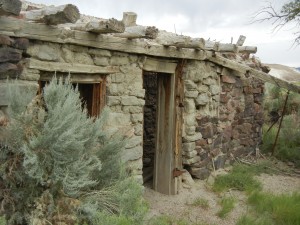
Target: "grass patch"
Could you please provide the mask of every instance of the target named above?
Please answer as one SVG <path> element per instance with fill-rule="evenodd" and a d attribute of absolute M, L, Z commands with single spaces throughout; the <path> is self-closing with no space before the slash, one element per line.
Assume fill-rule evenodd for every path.
<path fill-rule="evenodd" d="M 208 200 L 200 197 L 196 199 L 195 200 L 191 205 L 193 206 L 200 207 L 203 209 L 207 209 L 209 208 L 209 204 Z"/>
<path fill-rule="evenodd" d="M 5 218 L 0 216 L 0 225 L 5 225 L 6 224 L 6 220 L 4 219 Z"/>
<path fill-rule="evenodd" d="M 147 225 L 209 225 L 209 224 L 201 222 L 197 222 L 193 223 L 194 222 L 187 221 L 184 219 L 176 219 L 170 216 L 166 215 L 161 215 L 163 216 L 160 216 L 153 218 L 149 221 L 148 221 Z"/>
<path fill-rule="evenodd" d="M 266 213 L 269 217 L 273 219 L 273 225 L 279 225 L 283 224 L 288 225 L 300 225 L 300 193 L 277 195 L 273 195 L 264 193 L 254 192 L 248 199 L 249 204 L 252 205 L 257 213 L 260 214 Z"/>
<path fill-rule="evenodd" d="M 251 216 L 245 215 L 241 217 L 236 224 L 237 225 L 273 225 L 273 223 L 272 219 L 269 218 L 265 216 L 261 215 L 259 218 Z"/>
<path fill-rule="evenodd" d="M 228 214 L 230 212 L 234 209 L 235 204 L 235 200 L 231 197 L 225 197 L 221 200 L 220 204 L 222 208 L 221 209 L 217 214 L 220 218 L 225 218 Z"/>
<path fill-rule="evenodd" d="M 214 191 L 219 192 L 225 191 L 233 188 L 242 191 L 246 191 L 250 192 L 252 191 L 261 189 L 261 185 L 258 181 L 254 179 L 254 176 L 266 171 L 265 167 L 263 165 L 251 166 L 239 164 L 235 164 L 233 167 L 232 171 L 228 174 L 220 176 L 217 177 L 214 183 L 213 188 Z"/>

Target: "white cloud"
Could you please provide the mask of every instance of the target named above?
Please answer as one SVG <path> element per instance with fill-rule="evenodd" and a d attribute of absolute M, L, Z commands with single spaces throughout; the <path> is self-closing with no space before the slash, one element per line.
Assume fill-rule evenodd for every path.
<path fill-rule="evenodd" d="M 174 25 L 178 34 L 189 35 L 195 37 L 201 37 L 215 39 L 226 43 L 230 42 L 232 36 L 235 43 L 241 33 L 246 36 L 246 45 L 254 45 L 258 47 L 258 56 L 265 62 L 294 65 L 300 66 L 300 62 L 298 59 L 300 55 L 300 46 L 295 49 L 290 49 L 294 38 L 293 34 L 294 30 L 287 28 L 282 29 L 277 32 L 272 32 L 272 24 L 268 23 L 257 23 L 251 24 L 253 21 L 252 16 L 268 2 L 261 0 L 242 1 L 234 0 L 163 0 L 140 1 L 134 0 L 62 0 L 54 0 L 50 3 L 56 5 L 70 3 L 77 5 L 82 13 L 103 18 L 113 18 L 122 19 L 122 12 L 127 11 L 133 11 L 138 14 L 138 18 L 137 22 L 142 25 L 149 25 L 174 32 Z M 287 0 L 270 0 L 278 10 Z M 30 0 L 37 3 L 49 4 L 48 0 Z"/>

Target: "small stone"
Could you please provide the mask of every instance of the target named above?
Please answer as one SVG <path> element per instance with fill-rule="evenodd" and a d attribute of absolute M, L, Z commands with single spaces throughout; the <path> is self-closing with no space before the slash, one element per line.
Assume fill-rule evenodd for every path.
<path fill-rule="evenodd" d="M 210 171 L 206 168 L 192 168 L 191 171 L 190 170 L 192 176 L 199 179 L 203 180 L 208 178 L 210 174 Z"/>
<path fill-rule="evenodd" d="M 207 93 L 203 93 L 199 95 L 196 100 L 196 105 L 206 105 L 209 101 L 209 97 Z"/>
<path fill-rule="evenodd" d="M 233 84 L 236 83 L 236 79 L 234 77 L 226 75 L 222 75 L 224 76 L 221 76 L 222 82 L 227 83 Z"/>
<path fill-rule="evenodd" d="M 26 38 L 16 38 L 13 43 L 13 47 L 18 48 L 16 49 L 26 50 L 29 46 L 29 40 Z"/>

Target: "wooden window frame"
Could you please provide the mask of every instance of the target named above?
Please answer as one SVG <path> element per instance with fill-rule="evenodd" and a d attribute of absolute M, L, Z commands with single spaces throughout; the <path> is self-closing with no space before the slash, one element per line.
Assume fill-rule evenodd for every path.
<path fill-rule="evenodd" d="M 92 91 L 91 96 L 92 94 L 92 100 L 91 109 L 88 109 L 89 116 L 94 117 L 95 117 L 99 116 L 106 104 L 106 76 L 104 75 L 97 76 L 97 78 L 95 79 L 82 79 L 76 76 L 71 75 L 71 83 L 73 84 L 77 84 L 81 85 L 88 84 L 93 86 Z M 38 82 L 39 85 L 38 94 L 42 94 L 42 90 L 45 85 L 45 83 L 49 82 L 52 78 L 50 78 L 47 76 L 41 76 L 40 80 Z"/>

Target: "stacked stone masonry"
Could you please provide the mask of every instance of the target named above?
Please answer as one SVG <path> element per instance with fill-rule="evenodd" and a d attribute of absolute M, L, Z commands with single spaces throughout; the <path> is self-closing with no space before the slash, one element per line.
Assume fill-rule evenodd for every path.
<path fill-rule="evenodd" d="M 249 76 L 232 71 L 210 62 L 205 61 L 189 60 L 184 67 L 183 75 L 184 87 L 184 108 L 182 138 L 182 152 L 183 164 L 195 178 L 205 179 L 213 169 L 217 169 L 224 166 L 226 160 L 230 161 L 233 157 L 238 157 L 254 151 L 261 139 L 263 87 L 263 83 Z M 117 73 L 106 75 L 106 105 L 111 110 L 106 127 L 108 132 L 122 132 L 128 136 L 128 142 L 122 153 L 122 160 L 127 163 L 127 168 L 142 184 L 143 180 L 143 152 L 151 157 L 144 157 L 144 161 L 152 161 L 155 142 L 154 132 L 145 135 L 148 139 L 143 138 L 145 124 L 155 123 L 155 94 L 146 100 L 147 104 L 145 107 L 145 89 L 151 90 L 151 82 L 154 80 L 149 78 L 149 87 L 143 87 L 143 68 L 144 56 L 140 55 L 67 44 L 59 44 L 21 38 L 16 38 L 0 35 L 0 95 L 3 95 L 7 77 L 13 79 L 18 78 L 19 84 L 37 92 L 38 82 L 45 72 L 28 68 L 27 64 L 29 58 L 47 62 L 77 63 L 85 65 L 108 66 L 116 66 L 120 69 Z M 0 102 L 0 126 L 6 119 L 6 102 Z M 148 118 L 144 122 L 144 115 Z"/>
<path fill-rule="evenodd" d="M 212 170 L 224 167 L 225 162 L 250 153 L 256 149 L 261 141 L 261 129 L 263 121 L 262 109 L 263 93 L 263 82 L 245 75 L 234 72 L 220 67 L 209 62 L 194 62 L 187 63 L 184 74 L 185 93 L 184 106 L 185 110 L 184 117 L 183 148 L 183 162 L 186 167 L 194 177 L 201 179 L 207 178 Z"/>

